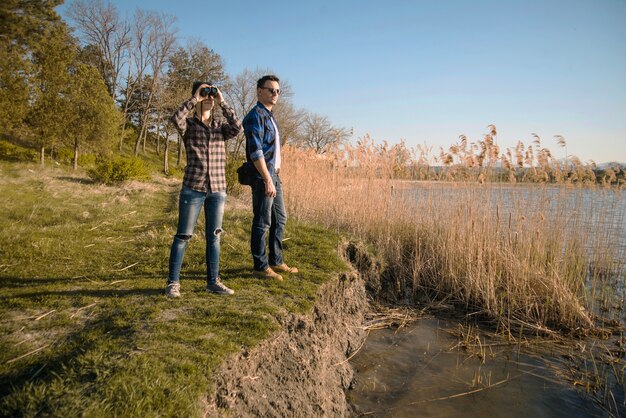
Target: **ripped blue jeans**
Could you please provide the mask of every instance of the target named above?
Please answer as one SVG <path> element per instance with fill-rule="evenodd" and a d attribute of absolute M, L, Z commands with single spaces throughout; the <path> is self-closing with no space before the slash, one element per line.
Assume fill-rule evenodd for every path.
<path fill-rule="evenodd" d="M 226 192 L 204 193 L 182 186 L 179 198 L 179 215 L 177 231 L 172 244 L 170 253 L 168 282 L 179 282 L 181 269 L 185 250 L 193 234 L 201 208 L 204 207 L 205 219 L 207 284 L 214 284 L 219 276 L 220 240 L 222 229 L 222 223 L 226 198 Z"/>

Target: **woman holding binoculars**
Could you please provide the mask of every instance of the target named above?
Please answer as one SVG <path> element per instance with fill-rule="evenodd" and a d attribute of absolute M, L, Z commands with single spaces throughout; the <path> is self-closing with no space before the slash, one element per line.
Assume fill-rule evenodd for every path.
<path fill-rule="evenodd" d="M 232 108 L 226 104 L 220 90 L 209 82 L 194 82 L 192 88 L 192 97 L 184 101 L 179 108 L 170 119 L 183 139 L 186 152 L 187 162 L 179 199 L 179 213 L 177 230 L 172 243 L 169 260 L 169 272 L 165 292 L 167 297 L 180 297 L 180 273 L 185 250 L 192 236 L 201 208 L 204 207 L 205 219 L 207 282 L 206 290 L 211 293 L 229 295 L 235 292 L 223 284 L 219 276 L 220 238 L 222 230 L 222 222 L 226 197 L 226 181 L 225 166 L 226 158 L 225 141 L 238 135 L 242 131 L 242 126 Z M 214 113 L 216 103 L 221 107 L 225 120 L 215 118 Z M 195 109 L 193 116 L 188 116 Z"/>

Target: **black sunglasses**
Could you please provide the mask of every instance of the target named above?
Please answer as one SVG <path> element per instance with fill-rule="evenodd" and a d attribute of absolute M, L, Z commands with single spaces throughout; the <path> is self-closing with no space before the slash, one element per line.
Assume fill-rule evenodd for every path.
<path fill-rule="evenodd" d="M 261 89 L 263 89 L 267 90 L 273 95 L 280 95 L 281 93 L 280 89 L 276 89 L 267 87 L 261 87 Z"/>

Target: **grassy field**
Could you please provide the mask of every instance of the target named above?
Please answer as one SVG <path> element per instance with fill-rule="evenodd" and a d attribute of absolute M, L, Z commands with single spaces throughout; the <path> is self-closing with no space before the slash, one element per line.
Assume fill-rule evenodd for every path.
<path fill-rule="evenodd" d="M 248 240 L 251 212 L 247 206 L 227 203 L 222 242 L 222 280 L 237 292 L 229 298 L 205 293 L 204 224 L 201 218 L 186 254 L 181 281 L 182 299 L 170 300 L 163 295 L 170 246 L 177 219 L 177 197 L 180 180 L 157 178 L 149 182 L 113 187 L 92 184 L 85 175 L 57 166 L 42 168 L 35 164 L 5 163 L 0 163 L 0 241 L 0 316 L 0 416 L 54 415 L 59 416 L 188 416 L 200 414 L 212 389 L 213 371 L 231 354 L 253 346 L 279 329 L 278 318 L 287 313 L 305 313 L 312 307 L 318 287 L 348 267 L 337 257 L 338 234 L 305 223 L 289 220 L 286 233 L 285 255 L 288 262 L 299 267 L 301 273 L 287 277 L 284 283 L 252 279 Z"/>

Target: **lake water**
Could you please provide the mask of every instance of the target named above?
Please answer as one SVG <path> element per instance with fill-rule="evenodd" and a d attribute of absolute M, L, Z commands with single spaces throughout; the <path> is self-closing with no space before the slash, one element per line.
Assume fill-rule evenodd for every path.
<path fill-rule="evenodd" d="M 487 214 L 488 219 L 499 219 L 502 231 L 516 231 L 526 234 L 534 229 L 545 229 L 545 225 L 554 227 L 549 231 L 556 231 L 562 243 L 575 237 L 586 250 L 589 257 L 590 266 L 601 266 L 599 274 L 594 275 L 591 267 L 587 284 L 591 302 L 587 308 L 597 313 L 604 307 L 597 303 L 599 299 L 605 300 L 604 305 L 622 306 L 626 298 L 626 194 L 619 189 L 570 187 L 550 185 L 507 184 L 469 185 L 458 186 L 452 183 L 430 182 L 406 182 L 394 187 L 393 194 L 402 217 L 418 219 L 422 216 L 441 216 L 441 221 L 445 223 L 447 214 L 460 210 L 472 210 Z M 607 315 L 613 319 L 614 311 Z M 608 288 L 610 295 L 605 294 Z"/>
<path fill-rule="evenodd" d="M 355 384 L 349 394 L 350 399 L 362 415 L 408 417 L 476 416 L 495 417 L 565 417 L 626 416 L 624 385 L 615 380 L 615 373 L 598 373 L 615 398 L 598 402 L 584 390 L 572 383 L 576 375 L 569 372 L 576 366 L 584 370 L 592 368 L 605 370 L 612 367 L 606 364 L 597 365 L 590 355 L 587 361 L 581 361 L 589 347 L 602 346 L 605 351 L 626 345 L 624 333 L 612 336 L 608 341 L 590 340 L 571 343 L 569 350 L 580 356 L 576 361 L 566 354 L 567 348 L 540 344 L 536 346 L 508 346 L 498 339 L 489 342 L 484 362 L 470 352 L 458 348 L 459 338 L 451 333 L 459 324 L 427 317 L 399 330 L 387 329 L 372 331 L 363 347 L 351 361 L 357 372 Z M 623 193 L 617 191 L 546 186 L 504 185 L 475 190 L 471 198 L 481 200 L 488 209 L 499 212 L 501 222 L 508 222 L 507 213 L 524 213 L 531 217 L 536 209 L 549 214 L 551 222 L 565 222 L 567 231 L 574 233 L 582 228 L 587 229 L 585 246 L 591 254 L 606 251 L 611 253 L 612 269 L 599 282 L 588 285 L 595 298 L 610 298 L 601 304 L 592 301 L 590 308 L 599 313 L 600 306 L 612 308 L 603 315 L 626 324 L 625 300 L 626 232 L 626 200 Z M 416 184 L 394 189 L 398 201 L 409 202 L 447 202 L 442 211 L 459 201 L 459 189 L 445 184 Z M 614 365 L 618 379 L 625 379 L 623 358 Z M 420 216 L 420 211 L 408 209 L 407 216 Z"/>
<path fill-rule="evenodd" d="M 393 193 L 397 201 L 402 201 L 407 209 L 405 216 L 420 216 L 420 212 L 411 209 L 420 208 L 421 201 L 445 213 L 460 205 L 466 205 L 468 200 L 478 203 L 480 207 L 494 213 L 498 212 L 500 220 L 503 224 L 511 222 L 509 214 L 518 215 L 523 214 L 528 219 L 539 213 L 550 216 L 547 222 L 565 222 L 567 228 L 591 228 L 596 232 L 595 236 L 605 244 L 611 244 L 619 247 L 626 260 L 626 193 L 617 189 L 581 188 L 546 185 L 506 184 L 457 186 L 453 184 L 411 182 L 395 187 Z M 520 220 L 514 215 L 512 219 L 514 224 Z"/>
<path fill-rule="evenodd" d="M 373 331 L 363 347 L 351 361 L 356 370 L 356 381 L 348 397 L 361 415 L 405 417 L 456 417 L 460 416 L 481 417 L 594 417 L 610 415 L 587 394 L 570 383 L 562 373 L 570 366 L 563 353 L 539 348 L 508 346 L 499 346 L 497 342 L 485 349 L 487 354 L 484 365 L 481 359 L 457 347 L 459 339 L 446 331 L 453 330 L 456 324 L 431 318 L 417 320 L 411 325 L 398 331 L 390 329 Z M 623 390 L 615 393 L 621 416 L 626 414 Z"/>

